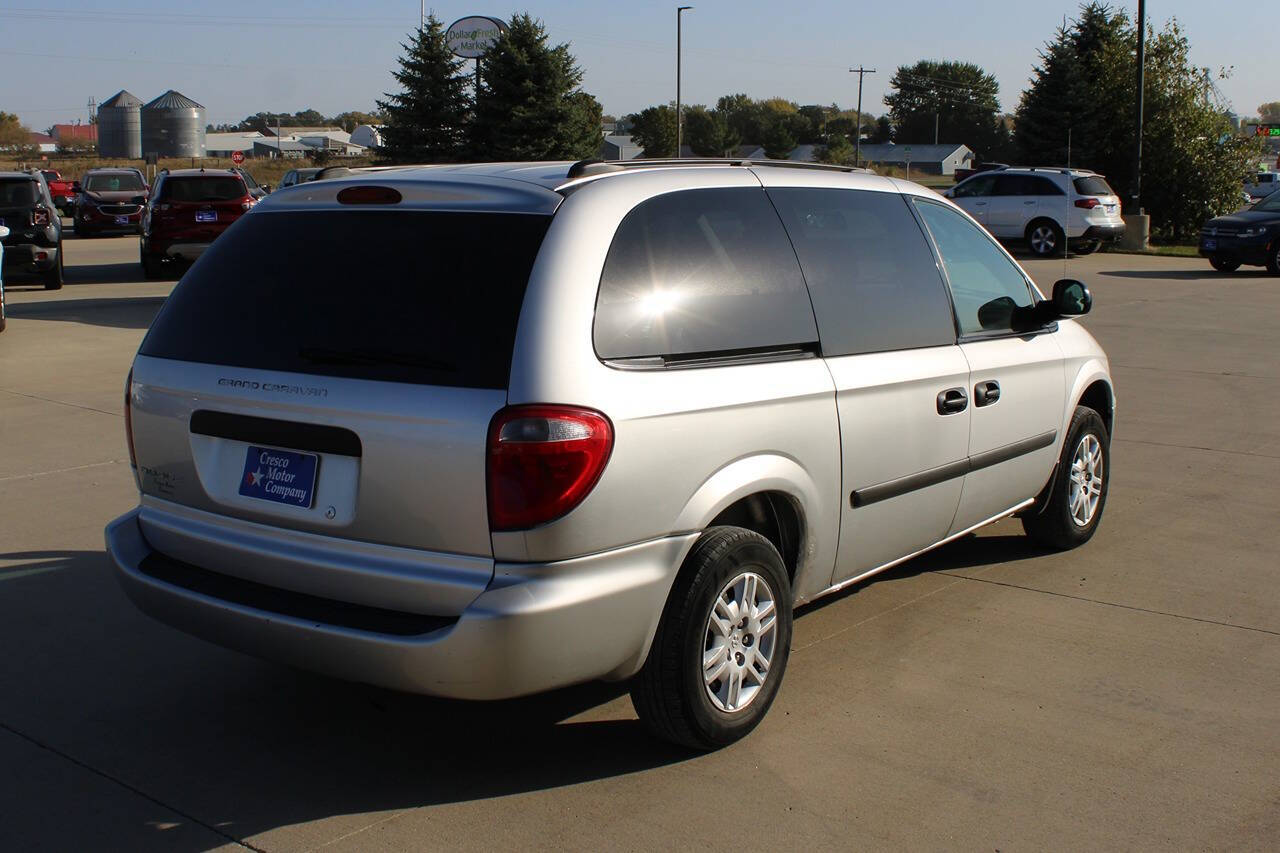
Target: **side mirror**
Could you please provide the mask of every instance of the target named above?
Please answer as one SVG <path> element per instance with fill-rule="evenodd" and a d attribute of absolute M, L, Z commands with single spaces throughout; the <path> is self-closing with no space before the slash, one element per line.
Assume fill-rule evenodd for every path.
<path fill-rule="evenodd" d="M 947 189 L 942 193 L 943 197 L 950 199 L 954 197 L 954 193 L 952 189 Z"/>
<path fill-rule="evenodd" d="M 272 184 L 264 183 L 259 185 L 264 193 L 269 193 L 273 190 Z"/>
<path fill-rule="evenodd" d="M 74 181 L 72 187 L 72 191 L 77 194 L 83 192 L 82 186 L 79 181 Z"/>
<path fill-rule="evenodd" d="M 1092 305 L 1092 296 L 1086 285 L 1080 281 L 1069 279 L 1063 279 L 1055 282 L 1051 301 L 1053 308 L 1060 317 L 1067 317 L 1080 316 L 1090 312 Z"/>

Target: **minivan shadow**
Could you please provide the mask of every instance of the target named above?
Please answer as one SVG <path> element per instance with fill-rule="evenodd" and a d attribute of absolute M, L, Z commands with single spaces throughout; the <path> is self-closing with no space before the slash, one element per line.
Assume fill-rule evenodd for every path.
<path fill-rule="evenodd" d="M 71 322 L 116 328 L 147 329 L 165 300 L 165 296 L 148 296 L 144 297 L 128 297 L 50 300 L 39 302 L 12 303 L 6 306 L 8 318 L 25 319 Z"/>
<path fill-rule="evenodd" d="M 1017 534 L 1005 534 L 987 535 L 971 534 L 960 539 L 910 560 L 839 592 L 797 609 L 796 615 L 798 619 L 836 603 L 874 582 L 908 578 L 928 573 L 939 573 L 1040 558 L 1055 552 L 1037 544 L 1028 536 Z"/>

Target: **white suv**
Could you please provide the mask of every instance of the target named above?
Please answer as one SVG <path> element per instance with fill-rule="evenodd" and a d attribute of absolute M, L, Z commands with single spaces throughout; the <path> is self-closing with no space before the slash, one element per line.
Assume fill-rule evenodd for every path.
<path fill-rule="evenodd" d="M 790 646 L 792 610 L 996 520 L 1017 514 L 1031 537 L 1058 549 L 1082 545 L 1097 528 L 1106 497 L 1114 400 L 1106 355 L 1078 321 L 1092 302 L 1082 282 L 1061 280 L 1046 300 L 1019 266 L 974 220 L 928 189 L 867 173 L 786 163 L 477 164 L 364 172 L 275 192 L 235 223 L 187 272 L 152 325 L 131 370 L 124 417 L 141 505 L 107 527 L 107 546 L 125 590 L 146 613 L 217 643 L 355 680 L 455 698 L 498 700 L 594 679 L 630 680 L 638 715 L 660 736 L 701 749 L 742 738 L 764 715 L 783 678 Z"/>
<path fill-rule="evenodd" d="M 1120 200 L 1102 176 L 1090 171 L 1052 167 L 1012 168 L 976 174 L 943 193 L 1001 240 L 1026 240 L 1032 252 L 1040 257 L 1049 257 L 1062 252 L 1068 240 L 1073 251 L 1084 254 L 1096 251 L 1102 241 L 1119 239 L 1125 228 L 1120 212 Z"/>

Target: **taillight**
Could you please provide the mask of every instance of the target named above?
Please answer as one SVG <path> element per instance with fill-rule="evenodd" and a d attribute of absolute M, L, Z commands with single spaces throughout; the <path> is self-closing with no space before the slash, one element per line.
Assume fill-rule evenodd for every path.
<path fill-rule="evenodd" d="M 1098 207 L 1100 204 L 1099 200 L 1095 198 L 1083 198 L 1074 200 L 1074 206 L 1085 209 L 1092 209 Z"/>
<path fill-rule="evenodd" d="M 137 468 L 132 428 L 131 409 L 132 385 L 132 369 L 130 369 L 125 385 L 124 406 L 124 417 L 127 443 L 131 468 L 136 472 Z"/>
<path fill-rule="evenodd" d="M 35 207 L 32 211 L 32 224 L 37 226 L 42 225 L 48 225 L 50 221 L 49 211 L 42 207 Z"/>
<path fill-rule="evenodd" d="M 613 426 L 603 414 L 589 409 L 551 405 L 522 405 L 505 408 L 494 416 L 489 428 L 487 478 L 490 527 L 495 531 L 525 529 L 560 518 L 579 505 L 595 486 L 609 459 L 613 442 Z"/>

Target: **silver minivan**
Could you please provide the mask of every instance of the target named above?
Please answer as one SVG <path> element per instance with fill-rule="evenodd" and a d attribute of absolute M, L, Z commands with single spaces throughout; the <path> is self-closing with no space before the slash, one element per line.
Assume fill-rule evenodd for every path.
<path fill-rule="evenodd" d="M 1106 355 L 1076 320 L 1092 303 L 1083 283 L 1061 280 L 1046 300 L 1016 262 L 971 218 L 929 189 L 859 171 L 779 162 L 661 162 L 436 166 L 372 171 L 275 192 L 234 225 L 178 283 L 140 347 L 126 387 L 126 426 L 141 504 L 106 528 L 107 546 L 125 590 L 142 611 L 221 645 L 354 680 L 447 697 L 499 700 L 595 679 L 629 680 L 637 714 L 657 735 L 696 748 L 717 748 L 749 733 L 774 700 L 787 664 L 794 608 L 1015 513 L 1030 536 L 1059 549 L 1083 544 L 1095 532 L 1106 500 L 1114 400 Z"/>

